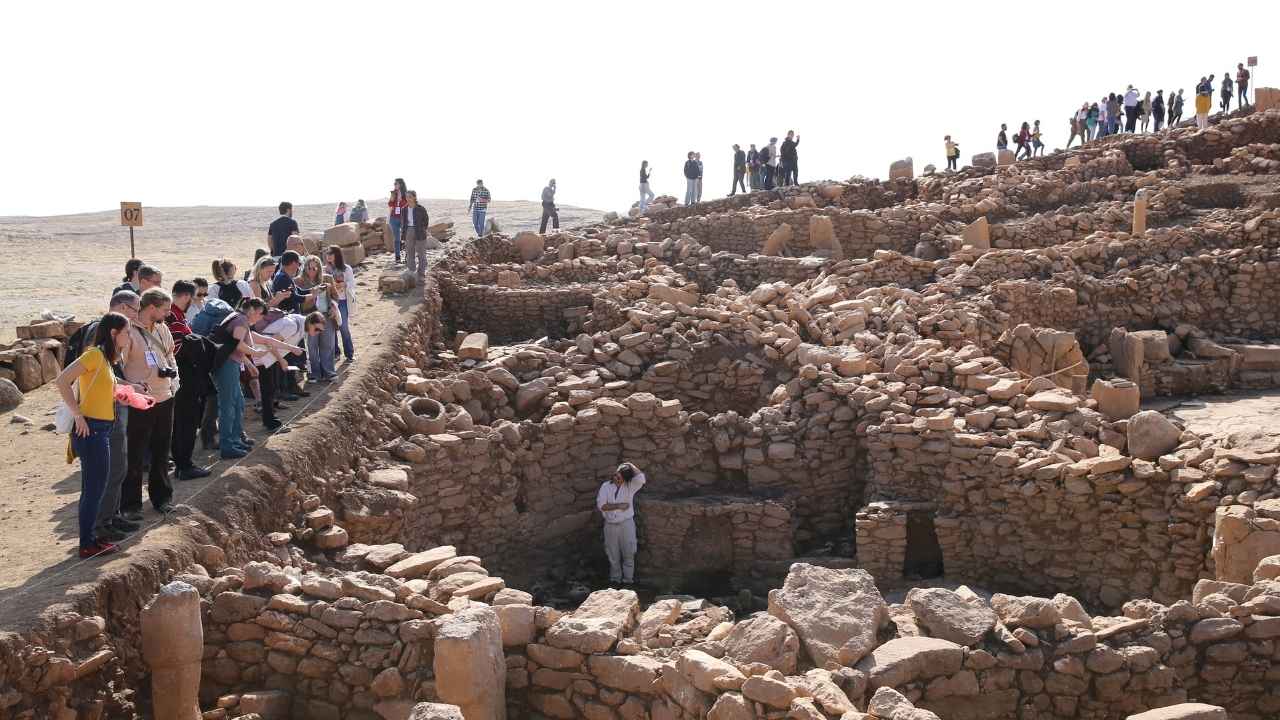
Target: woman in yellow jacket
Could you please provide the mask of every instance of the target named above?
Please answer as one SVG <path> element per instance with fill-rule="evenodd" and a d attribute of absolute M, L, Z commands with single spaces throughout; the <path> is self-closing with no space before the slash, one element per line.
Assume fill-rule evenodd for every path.
<path fill-rule="evenodd" d="M 1208 127 L 1208 117 L 1212 104 L 1212 76 L 1208 79 L 1202 77 L 1196 89 L 1195 106 L 1197 127 L 1203 129 Z"/>

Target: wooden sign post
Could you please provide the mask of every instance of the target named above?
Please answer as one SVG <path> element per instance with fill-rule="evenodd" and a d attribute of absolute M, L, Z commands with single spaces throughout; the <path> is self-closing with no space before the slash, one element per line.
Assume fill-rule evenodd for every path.
<path fill-rule="evenodd" d="M 131 258 L 136 258 L 136 254 L 134 240 L 134 228 L 139 227 L 143 225 L 143 212 L 141 202 L 120 202 L 121 222 L 121 226 L 129 226 L 130 240 Z"/>

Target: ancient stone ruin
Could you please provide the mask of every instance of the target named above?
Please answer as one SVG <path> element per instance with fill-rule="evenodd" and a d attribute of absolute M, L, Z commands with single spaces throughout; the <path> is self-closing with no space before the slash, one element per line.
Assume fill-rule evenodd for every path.
<path fill-rule="evenodd" d="M 1012 164 L 1001 159 L 952 174 L 809 184 L 684 207 L 658 203 L 643 214 L 550 234 L 493 235 L 450 246 L 421 287 L 422 302 L 335 401 L 275 458 L 232 471 L 223 494 L 181 518 L 182 543 L 148 552 L 0 645 L 0 718 L 181 716 L 194 697 L 204 718 L 521 718 L 1080 719 L 1269 718 L 1280 716 L 1280 437 L 1264 432 L 1202 435 L 1141 404 L 1166 397 L 1280 388 L 1280 109 L 1226 119 L 1209 129 L 1110 137 L 1081 149 Z M 640 590 L 600 588 L 603 559 L 595 491 L 623 459 L 640 465 L 651 480 L 637 500 Z M 172 624 L 198 595 L 199 623 L 188 617 L 182 639 L 202 638 L 198 679 L 183 648 L 162 652 L 148 636 L 150 615 Z M 384 289 L 410 290 L 390 274 Z"/>

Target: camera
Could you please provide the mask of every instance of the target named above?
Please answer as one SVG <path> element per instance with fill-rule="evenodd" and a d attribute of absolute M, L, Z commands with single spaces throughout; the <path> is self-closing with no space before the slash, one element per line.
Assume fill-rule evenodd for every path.
<path fill-rule="evenodd" d="M 178 376 L 177 370 L 173 368 L 165 366 L 157 369 L 157 375 L 162 378 L 172 379 Z"/>

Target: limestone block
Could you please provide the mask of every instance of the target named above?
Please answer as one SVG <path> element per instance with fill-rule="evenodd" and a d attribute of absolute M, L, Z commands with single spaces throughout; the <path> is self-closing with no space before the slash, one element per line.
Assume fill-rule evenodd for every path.
<path fill-rule="evenodd" d="M 787 223 L 783 223 L 768 236 L 762 249 L 761 254 L 768 256 L 777 256 L 781 255 L 793 237 L 793 230 L 791 225 Z"/>
<path fill-rule="evenodd" d="M 996 623 L 996 613 L 981 600 L 970 600 L 944 588 L 917 588 L 911 590 L 906 597 L 906 605 L 911 608 L 918 622 L 928 631 L 931 636 L 968 646 L 976 645 Z"/>
<path fill-rule="evenodd" d="M 959 671 L 963 663 L 964 650 L 960 645 L 943 639 L 922 637 L 896 638 L 876 648 L 856 665 L 857 669 L 867 674 L 869 686 L 873 688 L 900 686 L 916 680 L 948 675 Z"/>
<path fill-rule="evenodd" d="M 349 247 L 359 245 L 359 227 L 358 223 L 343 223 L 329 228 L 324 231 L 323 238 L 324 245 L 335 245 L 344 248 L 344 259 L 346 259 L 345 249 Z"/>
<path fill-rule="evenodd" d="M 413 707 L 408 720 L 465 720 L 460 707 L 455 705 L 436 703 L 419 703 Z"/>
<path fill-rule="evenodd" d="M 506 672 L 501 629 L 496 613 L 489 607 L 473 607 L 443 616 L 436 636 L 433 666 L 436 678 L 437 693 L 444 702 L 458 706 L 466 720 L 506 720 L 505 686 Z"/>
<path fill-rule="evenodd" d="M 1051 600 L 1032 596 L 1014 596 L 998 593 L 992 596 L 991 605 L 1002 622 L 1008 627 L 1052 628 L 1060 619 L 1059 612 Z"/>
<path fill-rule="evenodd" d="M 1100 378 L 1094 382 L 1091 391 L 1091 396 L 1097 403 L 1097 410 L 1111 420 L 1125 419 L 1131 417 L 1139 411 L 1141 399 L 1139 389 L 1137 384 L 1129 380 L 1121 378 L 1107 379 Z"/>
<path fill-rule="evenodd" d="M 991 249 L 990 241 L 989 224 L 986 216 L 981 216 L 965 227 L 961 235 L 964 244 L 969 245 L 978 249 Z"/>
<path fill-rule="evenodd" d="M 1127 428 L 1127 447 L 1130 455 L 1139 459 L 1153 460 L 1175 448 L 1182 431 L 1162 414 L 1156 411 L 1148 410 L 1137 413 L 1130 418 Z"/>
<path fill-rule="evenodd" d="M 463 340 L 457 352 L 459 358 L 465 359 L 486 360 L 488 356 L 489 342 L 487 333 L 470 333 Z"/>
<path fill-rule="evenodd" d="M 1127 716 L 1127 720 L 1227 720 L 1230 716 L 1224 708 L 1201 703 L 1184 703 L 1176 705 L 1169 706 Z"/>
<path fill-rule="evenodd" d="M 1280 578 L 1280 555 L 1274 555 L 1263 558 L 1256 567 L 1253 574 L 1253 581 L 1256 583 Z"/>
<path fill-rule="evenodd" d="M 741 664 L 757 662 L 791 675 L 796 670 L 800 645 L 798 636 L 790 626 L 772 615 L 760 614 L 736 623 L 724 640 L 725 656 Z"/>
<path fill-rule="evenodd" d="M 682 303 L 691 306 L 697 306 L 699 299 L 698 293 L 684 290 L 658 283 L 654 283 L 649 286 L 648 296 L 659 301 L 670 303 L 674 305 Z"/>
<path fill-rule="evenodd" d="M 1015 152 L 1006 149 L 997 151 L 997 166 L 1006 166 L 1014 164 L 1015 160 Z"/>
<path fill-rule="evenodd" d="M 608 652 L 621 637 L 635 627 L 639 613 L 638 599 L 633 591 L 627 590 L 606 589 L 593 592 L 575 611 L 560 618 L 546 632 L 546 642 L 555 647 L 571 649 L 584 654 Z"/>
<path fill-rule="evenodd" d="M 385 571 L 387 575 L 408 580 L 424 576 L 446 561 L 457 557 L 456 547 L 451 545 L 445 545 L 410 555 L 396 562 L 390 566 Z"/>
<path fill-rule="evenodd" d="M 509 288 L 520 288 L 522 285 L 522 278 L 518 273 L 510 270 L 502 270 L 497 273 L 496 282 L 497 286 Z"/>
<path fill-rule="evenodd" d="M 265 720 L 286 720 L 290 717 L 291 705 L 291 697 L 288 692 L 281 690 L 247 692 L 241 695 L 238 710 L 243 715 L 255 714 Z M 157 712 L 156 716 L 157 720 L 162 717 Z"/>
<path fill-rule="evenodd" d="M 870 573 L 860 569 L 832 569 L 796 562 L 791 566 L 783 587 L 769 591 L 768 612 L 793 628 L 814 665 L 821 667 L 832 661 L 840 665 L 853 665 L 875 646 L 878 629 L 889 620 L 887 608 Z"/>
<path fill-rule="evenodd" d="M 154 717 L 158 720 L 200 720 L 201 714 L 198 700 L 204 640 L 201 617 L 199 592 L 187 583 L 176 581 L 163 586 L 155 597 L 141 610 L 140 620 L 143 656 L 152 674 Z"/>
<path fill-rule="evenodd" d="M 1211 555 L 1214 559 L 1215 575 L 1217 580 L 1235 583 L 1248 584 L 1253 583 L 1253 573 L 1263 559 L 1280 553 L 1280 530 L 1258 527 L 1256 523 L 1257 513 L 1255 509 L 1243 504 L 1216 508 L 1215 525 Z"/>
<path fill-rule="evenodd" d="M 995 153 L 990 152 L 986 152 L 973 155 L 971 159 L 971 166 L 981 168 L 991 168 L 996 167 L 997 162 Z"/>
<path fill-rule="evenodd" d="M 528 262 L 538 259 L 544 251 L 545 247 L 545 237 L 533 231 L 523 231 L 516 234 L 513 243 L 523 261 Z"/>
<path fill-rule="evenodd" d="M 911 157 L 909 157 L 891 163 L 889 174 L 889 180 L 894 180 L 900 178 L 910 179 L 914 177 L 913 161 Z"/>
<path fill-rule="evenodd" d="M 1145 363 L 1152 365 L 1157 365 L 1172 362 L 1172 355 L 1169 348 L 1169 334 L 1162 330 L 1142 330 L 1129 333 L 1133 337 L 1138 338 L 1142 343 L 1143 349 L 1142 356 Z"/>
<path fill-rule="evenodd" d="M 662 667 L 662 663 L 654 658 L 642 655 L 593 655 L 588 658 L 587 668 L 599 683 L 608 687 L 626 692 L 639 693 L 651 692 L 653 683 Z"/>

